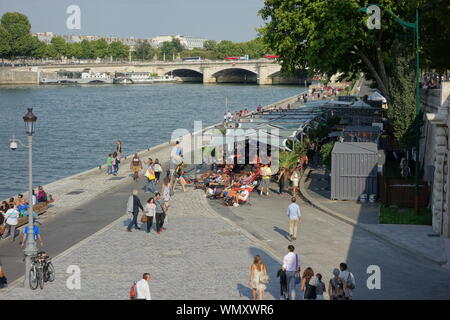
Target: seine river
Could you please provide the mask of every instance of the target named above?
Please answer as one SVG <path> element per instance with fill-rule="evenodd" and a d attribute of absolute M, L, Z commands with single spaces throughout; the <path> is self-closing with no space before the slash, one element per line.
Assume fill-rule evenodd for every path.
<path fill-rule="evenodd" d="M 124 154 L 128 155 L 168 141 L 173 130 L 180 128 L 192 130 L 194 120 L 202 120 L 205 127 L 222 121 L 225 110 L 225 98 L 228 97 L 229 110 L 238 111 L 246 107 L 252 110 L 259 104 L 266 105 L 300 93 L 305 88 L 292 86 L 214 85 L 190 84 L 154 84 L 150 85 L 101 85 L 79 86 L 32 86 L 0 87 L 0 200 L 27 190 L 28 180 L 27 149 L 19 145 L 16 151 L 10 151 L 9 143 L 13 134 L 25 144 L 27 140 L 22 117 L 26 114 L 27 108 L 31 107 L 38 118 L 36 130 L 33 140 L 33 177 L 35 186 L 45 184 L 92 168 L 105 163 L 107 154 L 114 151 L 116 139 L 122 140 Z"/>

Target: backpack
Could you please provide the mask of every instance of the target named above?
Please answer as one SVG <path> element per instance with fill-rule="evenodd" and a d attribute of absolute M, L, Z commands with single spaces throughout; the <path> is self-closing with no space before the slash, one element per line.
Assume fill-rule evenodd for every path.
<path fill-rule="evenodd" d="M 137 298 L 136 282 L 134 282 L 132 286 L 131 285 L 129 293 L 130 297 L 130 300 L 136 300 Z"/>

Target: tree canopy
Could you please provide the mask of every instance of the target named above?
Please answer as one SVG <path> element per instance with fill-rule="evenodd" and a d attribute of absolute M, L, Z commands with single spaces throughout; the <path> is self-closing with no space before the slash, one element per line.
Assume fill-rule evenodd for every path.
<path fill-rule="evenodd" d="M 349 79 L 362 72 L 375 81 L 378 89 L 390 100 L 389 78 L 394 68 L 390 54 L 394 40 L 409 38 L 412 44 L 414 40 L 413 30 L 403 28 L 387 13 L 386 8 L 408 22 L 415 22 L 415 9 L 418 8 L 422 21 L 421 26 L 422 52 L 427 57 L 425 61 L 428 66 L 450 68 L 450 59 L 443 59 L 445 52 L 441 50 L 449 45 L 450 6 L 446 0 L 378 0 L 370 1 L 382 5 L 381 30 L 368 30 L 366 23 L 368 16 L 358 10 L 368 4 L 366 0 L 265 0 L 264 6 L 259 13 L 267 24 L 259 30 L 266 45 L 280 56 L 284 72 L 291 73 L 297 69 L 309 68 L 310 73 L 318 72 L 329 76 L 339 73 Z M 437 28 L 445 29 L 443 37 L 438 36 Z M 441 20 L 437 23 L 433 22 L 437 16 Z M 432 40 L 436 35 L 438 40 Z"/>
<path fill-rule="evenodd" d="M 17 12 L 6 12 L 0 20 L 0 53 L 5 57 L 13 58 L 19 56 L 27 56 L 31 53 L 33 42 L 32 36 L 30 32 L 31 30 L 31 26 L 27 17 L 27 16 Z"/>

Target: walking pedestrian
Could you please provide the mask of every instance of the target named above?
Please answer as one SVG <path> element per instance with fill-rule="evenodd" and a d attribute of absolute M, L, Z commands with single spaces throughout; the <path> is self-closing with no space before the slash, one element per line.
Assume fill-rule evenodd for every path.
<path fill-rule="evenodd" d="M 4 228 L 3 239 L 5 239 L 10 235 L 11 235 L 11 239 L 13 242 L 15 238 L 15 234 L 17 223 L 18 225 L 19 212 L 17 209 L 17 205 L 10 205 L 10 207 L 6 213 L 5 215 L 5 219 L 6 219 Z M 8 233 L 6 233 L 6 229 L 8 229 Z"/>
<path fill-rule="evenodd" d="M 183 151 L 179 141 L 176 141 L 176 145 L 172 148 L 170 158 L 174 163 L 178 164 L 181 162 L 182 162 L 183 155 Z"/>
<path fill-rule="evenodd" d="M 296 240 L 297 238 L 297 232 L 298 226 L 301 222 L 301 213 L 300 208 L 296 202 L 296 197 L 292 197 L 291 199 L 291 203 L 288 207 L 287 211 L 287 215 L 289 219 L 289 228 L 290 240 Z"/>
<path fill-rule="evenodd" d="M 287 295 L 285 297 L 286 300 L 295 300 L 296 296 L 295 285 L 299 283 L 301 267 L 300 266 L 300 260 L 297 253 L 293 253 L 295 249 L 293 245 L 288 245 L 288 253 L 284 256 L 282 270 L 286 272 L 287 291 Z"/>
<path fill-rule="evenodd" d="M 168 222 L 168 213 L 170 205 L 170 202 L 172 194 L 172 187 L 170 183 L 169 178 L 165 177 L 167 178 L 164 178 L 162 188 L 162 196 L 164 203 L 164 211 L 166 216 L 165 219 L 165 223 L 167 226 Z"/>
<path fill-rule="evenodd" d="M 177 165 L 174 175 L 175 175 L 175 181 L 173 185 L 173 192 L 175 192 L 176 188 L 178 182 L 180 182 L 181 187 L 182 185 L 183 192 L 186 192 L 185 188 L 185 184 L 186 184 L 184 177 L 183 179 L 183 174 L 182 169 L 184 165 L 184 162 L 181 162 L 181 163 Z"/>
<path fill-rule="evenodd" d="M 167 230 L 163 227 L 164 223 L 165 215 L 164 207 L 164 203 L 161 197 L 160 193 L 156 193 L 155 196 L 155 202 L 156 226 L 157 234 L 160 234 L 161 231 Z"/>
<path fill-rule="evenodd" d="M 136 299 L 139 300 L 151 300 L 151 295 L 148 281 L 152 280 L 151 279 L 150 273 L 144 273 L 142 279 L 136 282 Z"/>
<path fill-rule="evenodd" d="M 175 177 L 174 175 L 176 167 L 176 166 L 173 160 L 170 159 L 168 162 L 168 169 L 166 175 L 166 177 L 168 177 L 172 186 L 173 186 L 174 181 Z"/>
<path fill-rule="evenodd" d="M 314 281 L 312 281 L 314 276 L 314 272 L 312 268 L 310 267 L 309 267 L 304 270 L 302 278 L 301 286 L 300 290 L 303 292 L 303 296 L 304 300 L 315 300 L 316 298 L 316 289 Z"/>
<path fill-rule="evenodd" d="M 156 176 L 152 166 L 150 165 L 149 165 L 146 171 L 145 176 L 147 179 L 147 184 L 145 187 L 146 192 L 148 191 L 154 194 L 157 193 L 156 186 Z"/>
<path fill-rule="evenodd" d="M 160 180 L 160 177 L 162 172 L 162 168 L 159 162 L 159 159 L 155 159 L 154 166 L 153 164 L 153 169 L 155 173 L 156 179 L 155 183 L 158 184 Z"/>
<path fill-rule="evenodd" d="M 285 184 L 287 172 L 287 170 L 286 168 L 282 168 L 280 171 L 278 178 L 279 191 L 279 195 L 283 196 L 283 192 Z"/>
<path fill-rule="evenodd" d="M 139 209 L 143 211 L 144 211 L 144 209 L 139 198 L 138 197 L 138 190 L 133 190 L 132 194 L 129 198 L 127 204 L 127 212 L 132 214 L 132 219 L 130 223 L 127 228 L 127 232 L 131 232 L 131 229 L 134 225 L 135 229 L 140 230 L 140 229 L 137 224 L 137 220 L 139 212 Z"/>
<path fill-rule="evenodd" d="M 152 225 L 156 210 L 156 207 L 155 202 L 153 197 L 150 197 L 147 201 L 147 202 L 144 208 L 144 214 L 146 215 L 147 219 L 146 223 L 147 225 L 147 233 L 151 233 L 151 229 Z"/>
<path fill-rule="evenodd" d="M 34 239 L 36 242 L 38 239 L 42 248 L 44 245 L 44 243 L 40 233 L 39 229 L 35 224 L 33 228 L 34 235 Z M 24 248 L 25 246 L 26 241 L 28 238 L 29 230 L 27 225 L 24 229 L 23 239 L 22 240 L 21 247 Z"/>
<path fill-rule="evenodd" d="M 344 299 L 347 300 L 352 300 L 353 296 L 353 291 L 355 288 L 355 279 L 353 275 L 348 269 L 348 267 L 346 263 L 340 263 L 340 272 L 339 277 L 342 281 L 343 283 Z"/>
<path fill-rule="evenodd" d="M 293 190 L 292 195 L 295 196 L 299 193 L 299 184 L 300 174 L 298 170 L 298 168 L 295 168 L 292 173 L 290 177 L 290 181 L 291 181 L 293 186 Z"/>
<path fill-rule="evenodd" d="M 266 267 L 259 255 L 256 255 L 251 266 L 249 283 L 252 290 L 252 294 L 253 300 L 256 300 L 258 292 L 259 300 L 264 300 L 264 296 L 263 293 L 266 288 L 266 284 L 269 282 L 268 273 Z"/>
<path fill-rule="evenodd" d="M 328 289 L 328 294 L 330 298 L 330 300 L 344 300 L 345 296 L 343 286 L 344 288 L 344 282 L 340 279 L 339 274 L 340 276 L 340 270 L 336 268 L 333 271 L 333 278 L 330 279 Z"/>
<path fill-rule="evenodd" d="M 130 166 L 130 170 L 131 168 L 133 172 L 133 180 L 137 182 L 137 181 L 139 177 L 139 170 L 143 168 L 142 163 L 137 153 L 136 152 L 132 159 Z"/>
<path fill-rule="evenodd" d="M 319 273 L 317 273 L 316 276 L 316 300 L 324 300 L 324 292 L 326 292 L 326 287 L 324 282 L 322 282 L 322 275 Z"/>

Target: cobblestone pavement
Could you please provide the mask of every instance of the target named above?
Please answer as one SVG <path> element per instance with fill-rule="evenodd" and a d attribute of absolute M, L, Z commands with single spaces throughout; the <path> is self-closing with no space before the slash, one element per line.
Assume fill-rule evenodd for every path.
<path fill-rule="evenodd" d="M 266 299 L 279 298 L 278 279 L 274 277 L 280 265 L 279 261 L 264 249 L 264 244 L 258 245 L 258 241 L 242 232 L 226 222 L 209 207 L 201 191 L 190 190 L 185 193 L 177 191 L 169 212 L 168 230 L 158 235 L 153 231 L 150 235 L 142 231 L 125 232 L 125 226 L 129 220 L 129 216 L 125 215 L 97 233 L 81 242 L 54 259 L 57 278 L 55 282 L 45 284 L 44 290 L 31 291 L 18 287 L 0 291 L 0 299 L 127 299 L 129 288 L 134 280 L 138 280 L 144 272 L 150 272 L 153 278 L 150 284 L 153 299 L 248 299 L 252 296 L 248 284 L 249 271 L 253 256 L 259 253 L 266 264 L 271 276 L 271 281 L 266 291 Z M 69 275 L 66 271 L 69 265 L 78 265 L 81 270 L 81 290 L 70 290 L 65 286 Z"/>
<path fill-rule="evenodd" d="M 275 189 L 276 185 L 272 183 L 273 191 L 269 196 L 259 196 L 255 193 L 251 194 L 250 201 L 251 205 L 246 204 L 238 207 L 225 207 L 217 200 L 207 202 L 213 209 L 227 219 L 231 220 L 266 244 L 280 257 L 284 254 L 288 245 L 292 242 L 301 258 L 302 271 L 307 267 L 312 267 L 315 272 L 321 273 L 326 284 L 332 275 L 332 270 L 342 262 L 347 262 L 350 269 L 355 275 L 357 288 L 354 292 L 354 299 L 365 299 L 369 300 L 378 299 L 450 299 L 450 270 L 401 249 L 360 228 L 341 221 L 313 207 L 300 199 L 298 200 L 302 213 L 302 223 L 299 227 L 297 240 L 290 242 L 288 238 L 289 234 L 288 220 L 286 214 L 286 209 L 290 202 L 290 195 L 280 196 Z M 367 279 L 371 276 L 367 272 L 368 266 L 378 266 L 380 270 L 381 289 L 371 290 L 367 286 Z"/>

